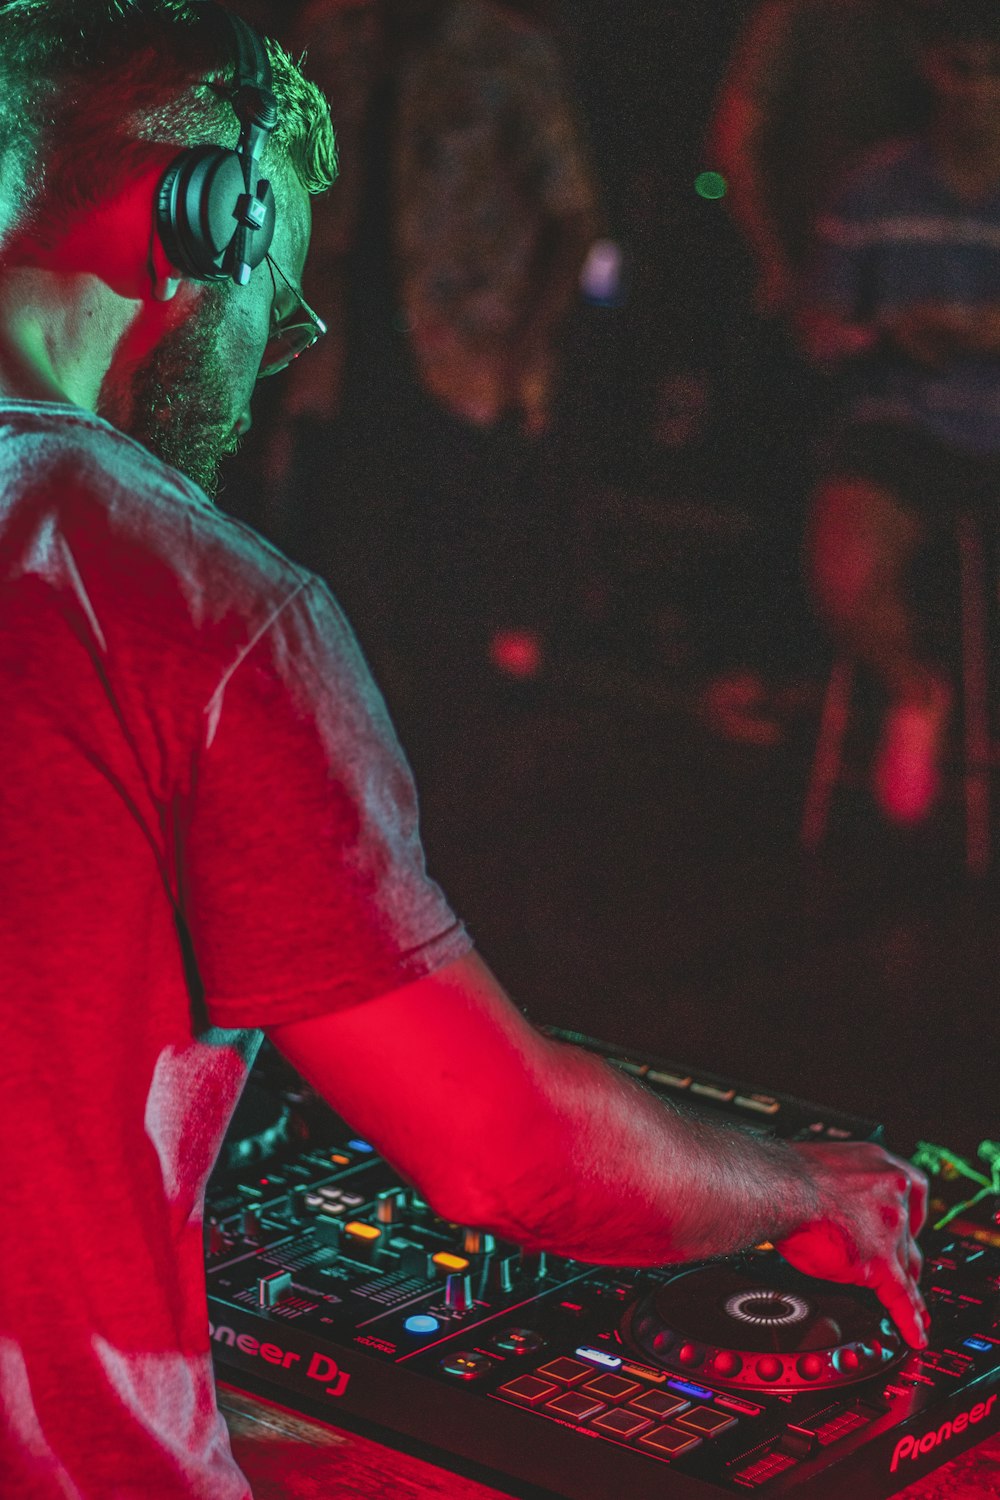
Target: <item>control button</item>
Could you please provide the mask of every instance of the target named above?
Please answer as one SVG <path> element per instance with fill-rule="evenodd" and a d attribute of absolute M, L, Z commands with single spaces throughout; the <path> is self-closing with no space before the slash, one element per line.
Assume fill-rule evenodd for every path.
<path fill-rule="evenodd" d="M 650 1082 L 679 1090 L 689 1089 L 692 1083 L 691 1075 L 682 1075 L 659 1069 L 650 1069 L 646 1079 Z"/>
<path fill-rule="evenodd" d="M 668 1417 L 673 1417 L 689 1408 L 690 1403 L 678 1397 L 659 1391 L 648 1391 L 629 1402 L 629 1408 L 662 1420 Z"/>
<path fill-rule="evenodd" d="M 615 1408 L 593 1419 L 594 1427 L 615 1437 L 628 1440 L 638 1436 L 641 1432 L 648 1431 L 653 1425 L 652 1421 L 629 1409 Z"/>
<path fill-rule="evenodd" d="M 353 1139 L 347 1143 L 349 1149 L 362 1154 L 374 1154 L 374 1147 L 369 1143 L 360 1139 Z"/>
<path fill-rule="evenodd" d="M 461 1273 L 469 1270 L 470 1264 L 469 1260 L 465 1257 L 443 1251 L 435 1254 L 431 1257 L 431 1263 L 433 1267 L 446 1273 Z"/>
<path fill-rule="evenodd" d="M 656 1428 L 652 1431 L 639 1437 L 638 1441 L 641 1446 L 665 1456 L 673 1457 L 699 1446 L 702 1440 L 692 1434 L 668 1425 Z"/>
<path fill-rule="evenodd" d="M 776 1356 L 765 1356 L 756 1362 L 755 1370 L 759 1379 L 765 1382 L 772 1382 L 781 1378 L 784 1372 L 784 1362 Z"/>
<path fill-rule="evenodd" d="M 378 1226 L 359 1221 L 352 1221 L 344 1225 L 344 1235 L 350 1242 L 357 1244 L 374 1245 L 381 1239 L 382 1231 Z"/>
<path fill-rule="evenodd" d="M 470 1382 L 481 1378 L 497 1369 L 497 1365 L 487 1356 L 475 1352 L 461 1351 L 440 1361 L 440 1368 L 444 1373 L 457 1379 Z M 542 1385 L 546 1382 L 536 1382 Z"/>
<path fill-rule="evenodd" d="M 665 1384 L 667 1376 L 665 1371 L 655 1369 L 649 1366 L 630 1361 L 624 1361 L 621 1367 L 621 1374 L 635 1376 L 641 1380 L 651 1382 L 657 1385 Z"/>
<path fill-rule="evenodd" d="M 734 1100 L 736 1092 L 735 1088 L 727 1088 L 707 1083 L 694 1082 L 691 1086 L 691 1093 L 719 1102 L 728 1103 Z"/>
<path fill-rule="evenodd" d="M 601 1402 L 576 1391 L 564 1391 L 561 1395 L 546 1403 L 545 1409 L 581 1421 L 605 1409 L 605 1403 Z"/>
<path fill-rule="evenodd" d="M 677 1423 L 685 1429 L 690 1428 L 703 1437 L 713 1437 L 737 1425 L 737 1418 L 711 1408 L 697 1406 L 677 1417 Z"/>
<path fill-rule="evenodd" d="M 970 1337 L 963 1341 L 963 1346 L 977 1352 L 984 1353 L 988 1353 L 992 1352 L 996 1345 L 996 1341 L 987 1339 L 980 1337 Z"/>
<path fill-rule="evenodd" d="M 272 1308 L 278 1305 L 285 1294 L 291 1290 L 292 1284 L 291 1272 L 279 1271 L 265 1277 L 258 1278 L 258 1305 L 263 1308 Z"/>
<path fill-rule="evenodd" d="M 858 1372 L 861 1368 L 862 1362 L 858 1349 L 849 1345 L 836 1351 L 833 1357 L 833 1363 L 838 1373 L 851 1374 Z"/>
<path fill-rule="evenodd" d="M 696 1368 L 704 1363 L 706 1352 L 704 1346 L 691 1342 L 686 1342 L 678 1349 L 676 1357 L 679 1363 L 689 1368 Z"/>
<path fill-rule="evenodd" d="M 441 1326 L 439 1320 L 429 1315 L 414 1315 L 407 1319 L 404 1325 L 406 1331 L 414 1335 L 425 1336 L 437 1332 Z"/>
<path fill-rule="evenodd" d="M 537 1331 L 520 1328 L 510 1328 L 495 1337 L 492 1343 L 501 1352 L 517 1356 L 531 1355 L 544 1347 L 545 1340 Z"/>
<path fill-rule="evenodd" d="M 800 1357 L 796 1364 L 796 1370 L 802 1379 L 810 1381 L 819 1379 L 826 1372 L 826 1360 L 822 1355 L 815 1353 L 809 1353 Z"/>
<path fill-rule="evenodd" d="M 715 1354 L 710 1364 L 708 1373 L 717 1375 L 722 1378 L 732 1378 L 738 1375 L 743 1367 L 743 1360 L 735 1351 L 721 1350 Z"/>
<path fill-rule="evenodd" d="M 592 1394 L 603 1398 L 608 1401 L 623 1401 L 642 1390 L 641 1385 L 635 1381 L 625 1379 L 619 1376 L 607 1374 L 599 1376 L 585 1385 L 583 1389 Z"/>
<path fill-rule="evenodd" d="M 777 1114 L 780 1110 L 780 1102 L 772 1097 L 760 1094 L 737 1095 L 735 1101 L 737 1106 L 770 1116 Z"/>
<path fill-rule="evenodd" d="M 709 1389 L 690 1382 L 676 1379 L 672 1379 L 667 1382 L 669 1389 L 686 1397 L 701 1401 L 711 1401 L 715 1394 Z"/>
<path fill-rule="evenodd" d="M 587 1346 L 583 1346 L 575 1350 L 576 1355 L 582 1359 L 590 1361 L 604 1368 L 611 1370 L 619 1370 L 623 1362 L 621 1357 Z"/>
<path fill-rule="evenodd" d="M 716 1404 L 741 1415 L 758 1416 L 763 1415 L 763 1408 L 751 1402 L 729 1394 L 724 1395 L 720 1394 L 716 1396 Z"/>
<path fill-rule="evenodd" d="M 497 1393 L 525 1405 L 536 1406 L 558 1392 L 559 1388 L 554 1382 L 541 1379 L 533 1375 L 525 1374 L 500 1387 Z"/>
<path fill-rule="evenodd" d="M 594 1372 L 592 1367 L 581 1362 L 568 1357 L 560 1357 L 541 1367 L 537 1373 L 543 1376 L 547 1376 L 563 1384 L 572 1385 L 587 1377 L 592 1376 Z"/>

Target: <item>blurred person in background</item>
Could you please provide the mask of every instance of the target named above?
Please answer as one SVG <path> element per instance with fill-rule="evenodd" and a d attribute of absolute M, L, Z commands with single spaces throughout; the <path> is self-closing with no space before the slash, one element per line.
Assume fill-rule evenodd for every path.
<path fill-rule="evenodd" d="M 853 172 L 818 222 L 818 256 L 801 314 L 804 343 L 814 359 L 837 372 L 838 416 L 814 502 L 808 558 L 816 600 L 835 637 L 872 671 L 888 698 L 873 782 L 883 814 L 901 824 L 918 823 L 930 812 L 940 785 L 939 766 L 953 694 L 947 676 L 937 661 L 913 588 L 914 567 L 959 506 L 977 505 L 993 525 L 1000 502 L 1000 9 L 995 0 L 951 0 L 925 18 L 921 66 L 932 96 L 932 123 L 916 137 L 880 149 Z"/>
<path fill-rule="evenodd" d="M 582 264 L 597 232 L 595 194 L 560 62 L 550 41 L 523 16 L 489 0 L 313 0 L 299 11 L 291 45 L 307 50 L 312 72 L 333 102 L 343 174 L 337 191 L 316 212 L 310 284 L 328 311 L 332 330 L 320 359 L 293 374 L 282 396 L 272 448 L 272 478 L 282 502 L 271 524 L 281 540 L 331 577 L 350 609 L 364 644 L 391 691 L 399 654 L 434 637 L 434 655 L 486 651 L 488 632 L 530 624 L 545 544 L 539 487 L 544 435 L 550 426 L 561 328 L 574 300 Z"/>
<path fill-rule="evenodd" d="M 730 61 L 709 131 L 708 155 L 727 179 L 729 207 L 752 252 L 756 269 L 758 310 L 766 315 L 790 315 L 797 287 L 810 256 L 815 216 L 849 163 L 880 140 L 910 133 L 924 121 L 927 99 L 918 65 L 916 20 L 926 0 L 762 0 L 752 12 Z"/>

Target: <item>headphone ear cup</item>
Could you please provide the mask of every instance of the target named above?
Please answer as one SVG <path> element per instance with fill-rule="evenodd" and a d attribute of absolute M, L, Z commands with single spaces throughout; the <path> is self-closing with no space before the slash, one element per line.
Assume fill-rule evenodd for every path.
<path fill-rule="evenodd" d="M 191 279 L 210 283 L 230 279 L 229 252 L 239 226 L 236 216 L 237 207 L 245 192 L 243 164 L 237 152 L 209 145 L 189 149 L 176 158 L 167 169 L 158 189 L 156 209 L 158 233 L 170 263 Z M 263 262 L 273 239 L 276 214 L 274 194 L 268 186 L 265 201 L 267 211 L 264 224 L 248 237 L 248 260 L 253 270 Z"/>

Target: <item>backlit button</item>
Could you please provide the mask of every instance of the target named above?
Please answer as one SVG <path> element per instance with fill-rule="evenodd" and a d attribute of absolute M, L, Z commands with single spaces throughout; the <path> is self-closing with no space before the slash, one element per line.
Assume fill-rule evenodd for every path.
<path fill-rule="evenodd" d="M 650 1082 L 675 1089 L 683 1090 L 691 1087 L 692 1079 L 690 1075 L 678 1074 L 662 1070 L 650 1069 L 646 1079 Z"/>
<path fill-rule="evenodd" d="M 650 1429 L 654 1425 L 650 1419 L 628 1409 L 616 1408 L 594 1418 L 592 1426 L 608 1435 L 627 1440 L 637 1437 L 641 1433 Z"/>
<path fill-rule="evenodd" d="M 518 1356 L 533 1354 L 544 1346 L 545 1340 L 537 1331 L 520 1328 L 510 1328 L 493 1338 L 493 1344 L 500 1352 Z"/>
<path fill-rule="evenodd" d="M 775 1356 L 765 1356 L 757 1361 L 755 1368 L 758 1378 L 762 1381 L 770 1383 L 781 1378 L 784 1372 L 784 1365 L 782 1360 Z"/>
<path fill-rule="evenodd" d="M 647 1391 L 629 1403 L 630 1409 L 639 1411 L 661 1420 L 689 1409 L 690 1402 L 664 1392 L 656 1391 Z"/>
<path fill-rule="evenodd" d="M 737 1424 L 736 1418 L 706 1407 L 695 1406 L 675 1419 L 681 1427 L 691 1429 L 703 1437 L 713 1437 L 731 1428 Z"/>
<path fill-rule="evenodd" d="M 575 1391 L 565 1391 L 561 1395 L 546 1403 L 545 1409 L 578 1420 L 582 1420 L 604 1410 L 604 1403 Z"/>
<path fill-rule="evenodd" d="M 525 1405 L 536 1406 L 558 1392 L 559 1388 L 554 1382 L 540 1379 L 535 1376 L 525 1374 L 500 1387 L 497 1393 Z"/>
<path fill-rule="evenodd" d="M 748 1095 L 737 1095 L 735 1101 L 737 1106 L 770 1116 L 777 1114 L 780 1109 L 780 1102 L 772 1097 L 758 1094 Z"/>
<path fill-rule="evenodd" d="M 824 1357 L 816 1353 L 811 1353 L 801 1356 L 798 1360 L 796 1366 L 797 1371 L 803 1379 L 811 1381 L 819 1379 L 825 1373 L 826 1363 Z"/>
<path fill-rule="evenodd" d="M 728 1103 L 734 1100 L 736 1092 L 734 1088 L 721 1087 L 707 1083 L 695 1083 L 691 1085 L 691 1093 L 717 1102 Z"/>
<path fill-rule="evenodd" d="M 679 1428 L 667 1425 L 657 1428 L 650 1432 L 639 1437 L 639 1445 L 666 1457 L 673 1457 L 700 1446 L 702 1440 Z"/>
<path fill-rule="evenodd" d="M 440 1368 L 445 1374 L 464 1381 L 473 1381 L 481 1378 L 497 1369 L 498 1365 L 488 1357 L 475 1352 L 461 1351 L 440 1361 Z"/>
<path fill-rule="evenodd" d="M 374 1225 L 358 1221 L 352 1221 L 344 1226 L 344 1235 L 351 1241 L 355 1243 L 372 1245 L 381 1239 L 382 1233 L 381 1229 Z"/>
<path fill-rule="evenodd" d="M 438 1331 L 441 1326 L 439 1320 L 432 1316 L 418 1314 L 407 1319 L 404 1325 L 406 1331 L 416 1336 L 428 1336 Z"/>
<path fill-rule="evenodd" d="M 440 1270 L 451 1274 L 467 1272 L 471 1265 L 467 1258 L 443 1251 L 435 1254 L 431 1257 L 432 1264 Z"/>
<path fill-rule="evenodd" d="M 566 1385 L 572 1385 L 589 1376 L 593 1376 L 593 1368 L 579 1361 L 566 1357 L 560 1357 L 541 1367 L 537 1373 L 542 1376 L 548 1377 Z"/>
<path fill-rule="evenodd" d="M 715 1375 L 721 1378 L 732 1378 L 739 1374 L 743 1366 L 743 1361 L 740 1355 L 732 1351 L 722 1350 L 715 1353 L 706 1373 Z"/>
<path fill-rule="evenodd" d="M 623 1401 L 643 1389 L 639 1382 L 612 1375 L 602 1375 L 586 1384 L 583 1389 L 589 1393 L 603 1398 L 608 1401 Z"/>

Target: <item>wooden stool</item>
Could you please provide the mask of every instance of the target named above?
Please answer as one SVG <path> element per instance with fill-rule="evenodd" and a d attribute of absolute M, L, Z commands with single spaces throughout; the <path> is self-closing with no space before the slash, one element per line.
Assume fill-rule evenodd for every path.
<path fill-rule="evenodd" d="M 961 626 L 963 742 L 963 768 L 966 868 L 974 876 L 986 875 L 991 859 L 990 781 L 992 762 L 992 744 L 989 707 L 989 613 L 986 552 L 982 523 L 972 511 L 963 511 L 956 516 L 955 531 L 958 555 Z M 824 698 L 816 749 L 809 778 L 800 833 L 801 844 L 812 853 L 821 845 L 828 827 L 833 795 L 842 775 L 844 750 L 858 666 L 853 658 L 842 656 L 834 662 Z"/>

